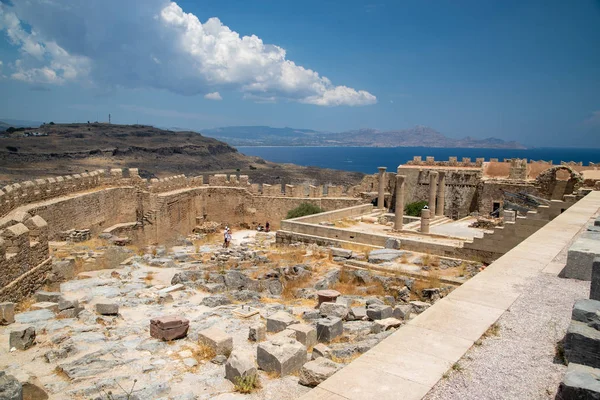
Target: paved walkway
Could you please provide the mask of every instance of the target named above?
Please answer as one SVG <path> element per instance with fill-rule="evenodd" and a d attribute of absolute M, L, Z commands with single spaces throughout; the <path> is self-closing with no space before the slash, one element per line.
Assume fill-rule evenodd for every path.
<path fill-rule="evenodd" d="M 585 224 L 597 213 L 600 206 L 600 192 L 592 192 L 555 219 L 459 288 L 405 325 L 396 332 L 304 396 L 301 400 L 328 399 L 336 400 L 351 399 L 371 399 L 384 400 L 401 398 L 407 400 L 422 399 L 442 377 L 486 331 L 527 289 L 527 282 L 545 272 L 558 274 L 561 264 L 553 261 Z"/>

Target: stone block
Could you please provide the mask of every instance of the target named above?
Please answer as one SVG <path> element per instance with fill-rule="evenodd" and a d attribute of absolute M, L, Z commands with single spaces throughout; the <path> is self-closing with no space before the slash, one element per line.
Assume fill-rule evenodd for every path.
<path fill-rule="evenodd" d="M 261 323 L 250 326 L 248 339 L 251 341 L 258 342 L 264 341 L 266 338 L 266 326 Z"/>
<path fill-rule="evenodd" d="M 591 286 L 590 290 L 590 294 L 589 298 L 595 300 L 600 300 L 600 257 L 595 257 L 593 261 L 592 270 Z"/>
<path fill-rule="evenodd" d="M 311 356 L 312 360 L 314 360 L 320 357 L 331 358 L 332 356 L 332 351 L 329 347 L 322 343 L 318 343 L 313 347 Z"/>
<path fill-rule="evenodd" d="M 317 340 L 320 342 L 329 342 L 339 336 L 343 334 L 343 324 L 341 318 L 337 317 L 325 317 L 327 318 L 322 318 L 317 321 Z"/>
<path fill-rule="evenodd" d="M 298 342 L 302 343 L 305 347 L 310 348 L 317 344 L 317 336 L 316 329 L 310 325 L 306 324 L 293 324 L 287 328 L 295 332 L 295 338 Z"/>
<path fill-rule="evenodd" d="M 393 310 L 393 316 L 394 318 L 406 321 L 409 320 L 413 309 L 413 306 L 409 304 L 404 304 L 406 305 L 400 305 L 396 306 Z"/>
<path fill-rule="evenodd" d="M 255 376 L 258 372 L 256 366 L 254 355 L 248 350 L 237 349 L 231 353 L 225 365 L 225 378 L 235 384 L 243 377 Z"/>
<path fill-rule="evenodd" d="M 386 248 L 384 249 L 392 249 L 396 250 L 400 249 L 401 243 L 399 239 L 393 238 L 388 238 L 385 243 L 384 247 Z"/>
<path fill-rule="evenodd" d="M 31 327 L 24 328 L 10 332 L 9 341 L 9 349 L 15 348 L 19 350 L 26 350 L 33 346 L 35 342 L 36 335 L 35 328 L 31 326 Z"/>
<path fill-rule="evenodd" d="M 600 240 L 596 240 L 593 238 L 580 237 L 572 244 L 568 251 L 566 265 L 560 275 L 561 277 L 591 281 L 592 276 L 593 259 L 600 256 Z"/>
<path fill-rule="evenodd" d="M 410 304 L 412 307 L 412 312 L 416 314 L 419 314 L 423 312 L 428 309 L 431 305 L 430 303 L 419 301 L 411 301 Z"/>
<path fill-rule="evenodd" d="M 404 323 L 400 320 L 392 317 L 384 319 L 376 320 L 374 324 L 372 325 L 371 332 L 376 334 L 382 332 L 400 327 Z"/>
<path fill-rule="evenodd" d="M 52 267 L 52 271 L 59 281 L 69 280 L 75 278 L 75 263 L 68 260 L 58 261 L 53 262 Z"/>
<path fill-rule="evenodd" d="M 105 315 L 118 315 L 119 307 L 117 304 L 111 303 L 99 303 L 97 304 L 96 305 L 96 311 L 98 314 Z"/>
<path fill-rule="evenodd" d="M 78 300 L 61 300 L 60 302 L 59 300 L 58 307 L 59 311 L 62 311 L 68 309 L 75 308 L 79 308 L 79 305 Z"/>
<path fill-rule="evenodd" d="M 386 262 L 393 261 L 401 257 L 405 252 L 400 250 L 392 249 L 376 249 L 378 250 L 373 250 L 369 253 L 368 258 L 369 263 L 377 263 L 375 264 Z"/>
<path fill-rule="evenodd" d="M 11 324 L 15 322 L 14 315 L 15 304 L 11 302 L 2 302 L 4 303 L 0 303 L 0 325 L 6 325 Z"/>
<path fill-rule="evenodd" d="M 257 360 L 259 368 L 267 372 L 275 372 L 281 376 L 285 376 L 299 371 L 307 360 L 307 352 L 305 347 L 300 343 L 294 339 L 282 338 L 281 337 L 272 340 L 260 343 L 257 348 Z"/>
<path fill-rule="evenodd" d="M 600 301 L 589 299 L 582 299 L 575 302 L 572 311 L 572 320 L 584 323 L 588 325 L 597 329 L 600 328 Z"/>
<path fill-rule="evenodd" d="M 151 319 L 150 324 L 150 335 L 155 338 L 166 341 L 174 340 L 186 337 L 189 327 L 189 320 L 176 316 L 164 316 Z"/>
<path fill-rule="evenodd" d="M 58 292 L 39 291 L 35 293 L 35 298 L 36 302 L 49 302 L 58 303 L 63 297 L 62 293 Z"/>
<path fill-rule="evenodd" d="M 283 311 L 279 311 L 267 317 L 267 332 L 271 332 L 274 333 L 279 332 L 285 330 L 289 326 L 293 324 L 299 323 L 299 321 L 295 319 L 292 315 L 288 313 Z"/>
<path fill-rule="evenodd" d="M 233 341 L 232 336 L 217 328 L 212 327 L 199 332 L 198 337 L 199 342 L 209 347 L 214 350 L 217 355 L 224 355 L 228 356 L 232 352 L 233 348 Z"/>
<path fill-rule="evenodd" d="M 598 369 L 574 363 L 569 363 L 567 370 L 559 386 L 556 399 L 567 400 L 600 400 L 600 370 Z"/>
<path fill-rule="evenodd" d="M 271 340 L 278 337 L 296 339 L 296 332 L 288 328 L 275 334 L 271 337 Z"/>
<path fill-rule="evenodd" d="M 330 249 L 332 257 L 338 257 L 346 259 L 348 259 L 352 257 L 352 252 L 353 251 L 340 248 L 332 248 Z"/>
<path fill-rule="evenodd" d="M 299 376 L 299 383 L 303 385 L 313 387 L 318 385 L 343 367 L 343 365 L 334 362 L 324 357 L 320 357 L 315 360 L 308 362 L 301 368 Z"/>
<path fill-rule="evenodd" d="M 320 305 L 319 309 L 322 316 L 329 316 L 338 317 L 344 319 L 348 316 L 349 310 L 348 306 L 345 304 L 334 302 L 336 303 L 330 302 L 324 302 Z"/>
<path fill-rule="evenodd" d="M 50 302 L 39 302 L 31 305 L 30 309 L 33 310 L 39 310 L 46 309 L 51 311 L 55 313 L 59 313 L 59 305 L 58 303 Z"/>
<path fill-rule="evenodd" d="M 367 308 L 367 315 L 369 319 L 374 320 L 379 320 L 388 318 L 392 317 L 393 313 L 392 307 L 386 305 L 378 304 L 370 304 Z"/>
<path fill-rule="evenodd" d="M 227 297 L 223 295 L 216 295 L 214 296 L 208 296 L 202 299 L 201 304 L 205 306 L 213 308 L 216 307 L 223 305 L 227 305 L 232 303 L 230 299 Z"/>
<path fill-rule="evenodd" d="M 348 320 L 363 320 L 367 318 L 366 307 L 364 306 L 359 306 L 357 307 L 353 307 L 351 308 L 348 316 Z"/>
<path fill-rule="evenodd" d="M 575 363 L 589 366 L 595 368 L 600 368 L 600 332 L 594 328 L 589 326 L 585 323 L 577 321 L 571 321 L 565 337 L 565 356 L 569 363 Z"/>
<path fill-rule="evenodd" d="M 5 400 L 23 400 L 23 391 L 21 383 L 12 375 L 6 375 L 4 371 L 0 371 L 0 399 Z"/>

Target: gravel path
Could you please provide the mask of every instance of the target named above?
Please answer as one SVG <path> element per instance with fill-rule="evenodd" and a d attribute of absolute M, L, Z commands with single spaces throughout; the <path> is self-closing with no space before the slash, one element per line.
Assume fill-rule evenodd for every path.
<path fill-rule="evenodd" d="M 542 272 L 538 277 L 528 282 L 528 289 L 497 322 L 499 329 L 497 336 L 492 335 L 485 338 L 482 345 L 472 347 L 459 362 L 446 379 L 442 379 L 426 396 L 425 400 L 444 399 L 554 399 L 559 384 L 567 367 L 554 361 L 556 343 L 563 338 L 569 323 L 573 303 L 578 299 L 589 297 L 589 282 L 559 278 Z"/>

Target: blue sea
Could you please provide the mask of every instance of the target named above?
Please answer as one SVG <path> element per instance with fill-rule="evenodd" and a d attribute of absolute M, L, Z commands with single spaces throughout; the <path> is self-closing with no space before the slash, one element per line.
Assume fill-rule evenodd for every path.
<path fill-rule="evenodd" d="M 279 163 L 291 163 L 299 165 L 361 172 L 369 174 L 377 172 L 377 167 L 386 166 L 389 171 L 394 171 L 399 164 L 404 164 L 415 156 L 422 156 L 424 161 L 426 156 L 432 156 L 441 161 L 447 160 L 452 156 L 457 156 L 460 161 L 464 157 L 470 157 L 474 162 L 476 158 L 497 158 L 501 161 L 505 158 L 526 158 L 530 160 L 536 160 L 553 161 L 556 165 L 563 161 L 583 162 L 586 166 L 589 162 L 600 163 L 600 149 L 554 148 L 519 149 L 430 148 L 422 147 L 377 148 L 369 147 L 259 147 L 241 146 L 236 148 L 243 154 L 260 157 L 266 160 Z"/>

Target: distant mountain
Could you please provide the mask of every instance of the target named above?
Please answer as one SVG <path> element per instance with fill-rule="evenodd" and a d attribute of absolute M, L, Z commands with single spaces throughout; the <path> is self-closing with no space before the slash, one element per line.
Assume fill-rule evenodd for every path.
<path fill-rule="evenodd" d="M 447 137 L 431 128 L 423 126 L 418 126 L 409 129 L 389 131 L 380 131 L 373 129 L 362 129 L 337 133 L 322 132 L 304 129 L 284 128 L 274 128 L 266 126 L 241 126 L 239 127 L 227 127 L 202 130 L 202 134 L 221 140 L 233 146 L 346 146 L 369 147 L 430 147 L 453 148 L 501 148 L 522 149 L 526 148 L 518 142 L 504 140 L 496 138 L 479 139 L 468 137 L 461 139 L 455 139 Z"/>
<path fill-rule="evenodd" d="M 22 127 L 29 127 L 33 128 L 41 126 L 44 122 L 34 121 L 24 120 L 20 120 L 5 118 L 0 118 L 0 130 L 4 130 L 9 127 L 13 127 L 17 128 Z M 7 125 L 6 127 L 4 126 Z"/>

